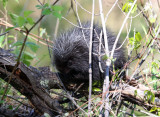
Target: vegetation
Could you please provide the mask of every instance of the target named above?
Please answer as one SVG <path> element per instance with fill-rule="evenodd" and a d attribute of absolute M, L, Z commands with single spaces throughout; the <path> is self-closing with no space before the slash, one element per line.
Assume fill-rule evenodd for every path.
<path fill-rule="evenodd" d="M 21 117 L 30 116 L 30 117 L 41 116 L 50 117 L 58 115 L 63 116 L 109 116 L 113 117 L 136 116 L 160 116 L 160 85 L 159 81 L 160 75 L 159 45 L 160 36 L 159 15 L 160 5 L 159 1 L 147 0 L 145 1 L 129 0 L 109 2 L 99 0 L 97 1 L 92 0 L 85 2 L 86 6 L 83 0 L 79 0 L 61 1 L 57 0 L 53 1 L 41 0 L 34 1 L 12 0 L 0 0 L 0 116 L 6 116 L 10 117 L 15 116 Z M 73 81 L 73 84 L 62 83 L 60 78 L 57 75 L 57 70 L 51 65 L 49 67 L 52 56 L 53 40 L 65 28 L 75 26 L 81 28 L 81 22 L 85 19 L 101 23 L 99 23 L 103 27 L 107 26 L 117 34 L 117 41 L 121 41 L 122 45 L 118 48 L 113 48 L 110 54 L 103 55 L 102 59 L 106 61 L 106 65 L 110 66 L 113 61 L 113 52 L 122 47 L 126 48 L 126 55 L 127 61 L 124 65 L 123 69 L 117 71 L 113 69 L 111 81 L 106 75 L 106 77 L 103 84 L 99 81 L 91 83 L 91 79 L 87 87 Z M 126 70 L 126 79 L 121 78 L 118 73 L 121 73 Z M 34 8 L 29 8 L 30 4 L 35 4 Z M 116 27 L 115 31 L 111 28 L 115 26 Z M 116 19 L 110 15 L 116 15 Z M 115 24 L 113 26 L 109 25 L 111 23 Z M 103 28 L 102 32 L 105 32 L 105 28 Z M 17 7 L 21 6 L 17 11 Z M 105 9 L 107 5 L 109 9 Z M 52 22 L 49 24 L 45 22 Z M 107 44 L 103 46 L 106 48 Z"/>

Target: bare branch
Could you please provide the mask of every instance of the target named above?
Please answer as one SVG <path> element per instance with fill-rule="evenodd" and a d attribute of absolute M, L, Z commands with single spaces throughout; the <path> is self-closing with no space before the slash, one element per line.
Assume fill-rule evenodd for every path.
<path fill-rule="evenodd" d="M 94 18 L 95 4 L 95 0 L 91 1 L 93 2 L 92 5 L 92 12 L 91 25 L 90 30 L 91 28 L 90 32 L 90 36 L 89 51 L 89 90 L 88 105 L 88 115 L 91 116 L 91 102 L 92 88 L 92 48 L 93 40 L 92 42 L 93 36 L 93 30 L 94 32 L 93 28 Z"/>

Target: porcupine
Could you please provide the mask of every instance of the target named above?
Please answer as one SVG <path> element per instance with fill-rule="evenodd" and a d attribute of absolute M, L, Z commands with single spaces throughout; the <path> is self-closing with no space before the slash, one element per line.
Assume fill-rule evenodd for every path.
<path fill-rule="evenodd" d="M 74 27 L 57 37 L 54 42 L 53 53 L 53 63 L 56 67 L 60 74 L 61 74 L 66 77 L 65 82 L 73 81 L 77 81 L 79 82 L 84 81 L 88 81 L 89 77 L 89 50 L 90 32 L 89 28 L 91 23 L 87 22 L 82 24 L 83 29 L 82 28 Z M 104 79 L 106 66 L 105 62 L 106 61 L 101 58 L 102 60 L 100 61 L 101 63 L 102 70 L 100 69 L 99 60 L 98 56 L 99 57 L 100 55 L 104 55 L 104 35 L 102 35 L 101 53 L 99 55 L 100 34 L 102 30 L 102 29 L 99 25 L 94 23 L 93 28 L 93 35 L 92 39 L 93 43 L 92 52 L 92 75 L 93 81 L 98 80 L 102 80 Z M 124 48 L 120 48 L 120 49 L 115 50 L 113 58 L 117 58 L 114 62 L 114 68 L 117 69 L 121 69 L 124 65 L 126 61 L 124 52 Z M 106 27 L 107 33 L 107 37 L 108 41 L 109 51 L 111 51 L 116 38 Z M 116 47 L 119 47 L 122 43 L 118 42 Z M 111 71 L 113 68 L 111 64 L 111 66 Z M 82 31 L 82 29 L 83 30 L 83 34 Z"/>

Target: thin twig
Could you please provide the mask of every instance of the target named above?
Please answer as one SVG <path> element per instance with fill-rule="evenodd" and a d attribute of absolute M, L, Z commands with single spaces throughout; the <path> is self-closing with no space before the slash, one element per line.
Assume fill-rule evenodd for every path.
<path fill-rule="evenodd" d="M 41 4 L 39 5 L 43 6 L 43 2 L 42 4 L 40 0 L 36 0 Z"/>
<path fill-rule="evenodd" d="M 58 37 L 57 36 L 59 25 L 59 21 L 60 23 L 59 18 L 57 18 L 56 23 L 56 25 L 54 33 L 54 38 Z"/>
<path fill-rule="evenodd" d="M 74 0 L 77 5 L 82 9 L 88 13 L 92 15 L 93 15 L 92 12 L 89 11 L 84 8 L 78 1 Z M 99 16 L 101 14 L 94 14 L 95 16 Z"/>
<path fill-rule="evenodd" d="M 18 57 L 17 60 L 17 62 L 13 69 L 8 81 L 5 87 L 4 93 L 3 94 L 1 98 L 1 100 L 4 100 L 4 98 L 7 92 L 9 84 L 12 78 L 12 76 L 16 70 L 20 62 L 20 58 L 22 54 L 23 50 L 25 46 L 26 40 L 27 42 L 28 34 L 29 34 L 28 30 L 26 30 L 27 32 L 26 36 L 25 36 L 23 44 Z"/>
<path fill-rule="evenodd" d="M 155 39 L 154 39 L 151 44 L 149 49 L 147 53 L 143 58 L 139 64 L 137 68 L 134 72 L 130 78 L 130 80 L 132 80 L 135 74 L 136 74 L 140 67 L 144 62 L 149 55 L 154 44 L 155 43 Z M 156 39 L 159 34 L 160 32 L 160 27 L 159 27 L 157 32 L 155 36 Z"/>
<path fill-rule="evenodd" d="M 145 111 L 141 109 L 134 108 L 136 110 L 140 112 L 144 113 L 150 116 L 151 117 L 160 117 L 156 115 Z M 123 103 L 123 105 L 130 109 L 133 109 L 133 107 L 127 104 L 128 103 Z"/>
<path fill-rule="evenodd" d="M 127 34 L 126 39 L 130 39 L 129 38 L 129 34 L 131 30 L 132 18 L 131 19 L 130 23 L 130 27 L 131 28 L 127 29 Z M 128 49 L 128 62 L 130 60 L 131 56 L 132 50 Z M 127 77 L 129 73 L 129 69 L 127 65 L 126 71 L 126 75 Z M 128 41 L 129 41 L 130 40 L 128 40 Z"/>
<path fill-rule="evenodd" d="M 105 103 L 105 117 L 108 117 L 109 115 L 109 109 L 108 111 L 109 103 L 109 96 L 108 98 L 109 94 L 110 93 L 106 93 L 106 94 L 105 96 L 105 92 L 108 92 L 109 91 L 108 86 L 109 88 L 109 70 L 111 62 L 110 59 L 107 59 L 106 64 L 106 69 L 105 74 L 106 72 L 103 86 L 103 94 L 102 99 L 103 103 L 105 101 L 104 105 Z M 105 53 L 107 56 L 108 58 L 109 56 L 109 49 L 108 45 L 107 34 L 106 29 L 104 16 L 103 11 L 102 4 L 102 0 L 99 0 L 99 3 L 100 13 L 102 25 L 104 37 L 105 47 Z M 102 109 L 100 110 L 101 114 L 100 116 L 102 116 Z"/>
<path fill-rule="evenodd" d="M 102 32 L 101 30 L 100 37 L 99 36 L 96 30 L 94 28 L 94 31 L 96 35 L 99 40 L 98 54 L 98 58 L 99 68 L 102 73 L 104 73 L 103 68 L 102 70 L 101 59 L 101 46 L 103 46 L 102 41 Z"/>
<path fill-rule="evenodd" d="M 76 27 L 81 29 L 85 29 L 90 30 L 90 28 L 87 28 L 81 27 L 73 23 L 64 17 L 62 15 L 62 19 L 66 20 L 67 22 Z"/>
<path fill-rule="evenodd" d="M 40 37 L 32 33 L 30 31 L 29 36 L 30 36 L 37 41 L 38 39 L 40 39 L 45 41 L 45 39 L 43 39 L 42 37 Z M 7 22 L 4 21 L 4 20 L 0 19 L 0 21 L 2 21 L 3 23 L 0 23 L 0 25 L 7 26 L 7 27 L 15 27 L 12 24 L 10 24 Z M 14 28 L 16 31 L 19 31 L 26 34 L 26 32 L 24 30 L 22 30 L 20 28 Z M 50 44 L 53 44 L 53 42 L 52 41 L 48 41 Z M 38 39 L 36 39 L 34 37 L 38 38 Z M 46 45 L 42 42 L 42 44 Z M 41 43 L 41 42 L 40 42 Z"/>
<path fill-rule="evenodd" d="M 132 23 L 132 18 L 129 19 L 131 19 L 130 21 L 129 30 L 128 28 L 126 37 L 119 47 L 118 47 L 114 50 L 119 50 L 121 47 L 122 49 L 122 47 L 126 41 L 129 37 L 129 36 L 131 29 Z M 127 28 L 127 27 L 126 26 L 126 28 Z"/>
<path fill-rule="evenodd" d="M 119 0 L 116 0 L 112 7 L 111 8 L 108 12 L 105 18 L 105 24 L 107 20 L 109 15 L 111 12 L 112 10 L 113 12 L 113 9 L 116 5 Z"/>
<path fill-rule="evenodd" d="M 112 58 L 117 44 L 122 31 L 129 16 L 131 12 L 134 7 L 135 3 L 136 5 L 137 0 L 135 0 L 132 5 L 127 15 L 124 20 L 120 30 L 119 31 L 118 35 L 117 36 L 114 44 L 112 48 L 111 55 L 110 57 Z"/>
<path fill-rule="evenodd" d="M 76 3 L 76 15 L 78 22 L 79 26 L 82 28 L 81 32 L 82 31 L 84 41 L 86 42 L 87 47 L 89 47 L 86 39 L 84 33 L 82 25 L 78 12 L 78 8 Z"/>
<path fill-rule="evenodd" d="M 92 42 L 93 36 L 93 26 L 94 16 L 95 4 L 95 0 L 93 0 L 92 5 L 92 13 L 91 24 L 90 29 L 91 27 L 90 33 L 90 37 L 89 52 L 89 89 L 88 104 L 88 115 L 91 116 L 91 102 L 92 88 L 92 48 L 93 40 Z"/>
<path fill-rule="evenodd" d="M 32 107 L 31 106 L 24 103 L 20 101 L 9 95 L 5 95 L 9 98 L 10 98 L 23 105 L 30 108 L 34 108 Z"/>
<path fill-rule="evenodd" d="M 38 30 L 38 36 L 40 36 L 40 31 L 41 21 L 38 26 L 37 32 Z M 43 3 L 40 3 L 42 2 L 38 0 L 38 1 L 41 5 L 42 7 L 44 5 L 45 1 L 46 0 L 43 0 Z M 41 9 L 40 14 L 41 17 L 42 15 L 42 13 L 43 9 Z M 38 41 L 39 43 L 39 40 Z"/>
<path fill-rule="evenodd" d="M 128 19 L 132 18 L 133 19 L 138 17 L 143 11 L 140 11 L 139 13 L 134 16 L 128 17 Z M 118 7 L 125 16 L 126 17 L 125 11 L 124 13 L 123 11 L 119 4 L 117 2 L 117 5 Z"/>
<path fill-rule="evenodd" d="M 45 15 L 44 15 L 40 17 L 37 21 L 29 30 L 26 28 L 25 27 L 26 31 L 26 36 L 25 36 L 23 44 L 18 57 L 17 60 L 17 62 L 13 69 L 8 81 L 5 87 L 4 93 L 3 94 L 1 98 L 1 100 L 4 100 L 4 98 L 7 93 L 8 87 L 10 82 L 12 78 L 12 76 L 16 70 L 20 62 L 20 59 L 25 46 L 25 44 L 28 38 L 28 36 L 32 29 L 42 20 Z M 56 0 L 53 4 L 54 5 L 60 0 Z"/>
<path fill-rule="evenodd" d="M 5 35 L 10 32 L 8 31 L 6 32 L 5 32 L 1 34 L 0 35 L 1 36 Z"/>

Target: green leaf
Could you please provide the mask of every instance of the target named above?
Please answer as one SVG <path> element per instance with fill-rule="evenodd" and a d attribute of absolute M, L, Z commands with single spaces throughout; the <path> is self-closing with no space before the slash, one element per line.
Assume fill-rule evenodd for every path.
<path fill-rule="evenodd" d="M 156 69 L 159 69 L 159 64 L 155 62 L 152 62 L 152 67 Z"/>
<path fill-rule="evenodd" d="M 129 42 L 132 46 L 134 42 L 134 37 L 130 37 L 132 38 L 129 38 Z"/>
<path fill-rule="evenodd" d="M 18 16 L 18 15 L 11 13 L 9 13 L 9 14 L 12 20 L 13 18 L 15 20 Z"/>
<path fill-rule="evenodd" d="M 133 4 L 133 2 L 134 1 L 130 0 L 124 4 L 122 8 L 122 11 L 126 12 L 127 14 L 131 8 Z M 137 9 L 137 4 L 135 4 L 131 12 L 132 13 L 134 13 Z"/>
<path fill-rule="evenodd" d="M 6 32 L 11 30 L 15 28 L 16 27 L 10 27 L 5 30 Z"/>
<path fill-rule="evenodd" d="M 96 86 L 100 87 L 101 86 L 101 82 L 99 81 L 93 81 L 93 82 L 92 86 Z"/>
<path fill-rule="evenodd" d="M 140 41 L 142 40 L 141 34 L 138 32 L 136 32 L 135 37 L 136 38 L 133 37 L 129 38 L 129 44 L 133 46 L 134 50 L 138 49 L 141 45 Z"/>
<path fill-rule="evenodd" d="M 156 21 L 157 16 L 154 16 L 150 15 L 149 20 L 151 23 L 155 23 Z"/>
<path fill-rule="evenodd" d="M 53 6 L 51 6 L 51 7 L 53 11 L 58 11 L 56 12 L 61 11 L 63 10 L 63 7 L 55 5 Z"/>
<path fill-rule="evenodd" d="M 152 78 L 152 80 L 157 80 L 157 78 L 153 73 Z"/>
<path fill-rule="evenodd" d="M 6 8 L 6 5 L 8 1 L 9 0 L 2 0 L 4 8 L 5 6 Z"/>
<path fill-rule="evenodd" d="M 135 4 L 131 12 L 132 13 L 134 13 L 137 9 L 137 4 Z"/>
<path fill-rule="evenodd" d="M 48 8 L 50 5 L 47 3 L 43 5 L 43 8 Z"/>
<path fill-rule="evenodd" d="M 29 62 L 35 58 L 32 54 L 28 52 L 25 52 L 22 54 L 21 61 L 28 66 L 30 66 L 31 62 Z"/>
<path fill-rule="evenodd" d="M 39 5 L 37 5 L 35 6 L 39 9 L 43 9 L 43 6 Z"/>
<path fill-rule="evenodd" d="M 23 61 L 22 61 L 25 65 L 30 66 L 31 62 L 30 64 L 30 61 L 24 59 Z"/>
<path fill-rule="evenodd" d="M 19 41 L 18 41 L 12 45 L 12 47 L 17 46 L 22 46 L 23 42 Z"/>
<path fill-rule="evenodd" d="M 137 94 L 137 90 L 134 91 L 134 95 L 136 98 Z"/>
<path fill-rule="evenodd" d="M 147 100 L 148 102 L 151 96 L 150 91 L 148 91 L 147 94 Z"/>
<path fill-rule="evenodd" d="M 58 18 L 61 19 L 62 15 L 61 14 L 57 12 L 53 12 L 53 15 Z"/>
<path fill-rule="evenodd" d="M 105 54 L 102 58 L 102 60 L 107 60 L 109 57 L 106 55 Z"/>
<path fill-rule="evenodd" d="M 16 14 L 10 13 L 9 14 L 12 22 L 15 26 L 17 24 L 17 20 L 18 16 Z"/>
<path fill-rule="evenodd" d="M 45 8 L 42 12 L 43 15 L 47 15 L 51 14 L 52 11 L 48 8 L 46 10 Z"/>
<path fill-rule="evenodd" d="M 95 92 L 100 92 L 102 90 L 100 88 L 96 88 L 94 86 L 92 90 Z"/>
<path fill-rule="evenodd" d="M 13 106 L 11 104 L 10 106 L 9 104 L 8 109 L 13 110 Z"/>
<path fill-rule="evenodd" d="M 22 58 L 26 60 L 33 60 L 34 56 L 27 52 L 24 52 Z"/>
<path fill-rule="evenodd" d="M 20 49 L 21 49 L 19 45 L 17 48 L 12 51 L 12 53 L 16 55 L 18 58 L 19 52 L 20 54 Z"/>
<path fill-rule="evenodd" d="M 157 109 L 157 107 L 152 107 L 150 111 L 148 112 L 155 112 Z"/>
<path fill-rule="evenodd" d="M 4 100 L 0 100 L 0 104 L 3 104 L 5 101 Z"/>
<path fill-rule="evenodd" d="M 28 17 L 27 19 L 26 17 L 27 22 L 32 25 L 34 24 L 34 22 L 32 18 Z"/>
<path fill-rule="evenodd" d="M 40 47 L 36 44 L 32 42 L 26 42 L 26 46 L 30 48 L 33 52 L 36 52 L 38 49 Z"/>
<path fill-rule="evenodd" d="M 153 104 L 155 100 L 155 96 L 154 93 L 150 92 L 152 91 L 146 90 L 144 92 L 146 101 L 151 101 Z"/>
<path fill-rule="evenodd" d="M 4 94 L 4 90 L 2 88 L 0 91 L 0 95 L 3 95 Z"/>
<path fill-rule="evenodd" d="M 140 32 L 136 32 L 135 36 L 136 40 L 136 41 L 140 42 L 142 39 Z"/>
<path fill-rule="evenodd" d="M 37 9 L 45 9 L 50 6 L 49 5 L 48 3 L 44 4 L 43 6 L 41 5 L 36 5 Z"/>
<path fill-rule="evenodd" d="M 35 11 L 24 11 L 24 17 L 27 17 Z"/>
<path fill-rule="evenodd" d="M 157 82 L 153 84 L 153 86 L 154 90 L 157 90 Z M 154 96 L 154 98 L 155 98 L 155 97 Z"/>
<path fill-rule="evenodd" d="M 8 44 L 13 44 L 14 42 L 14 40 L 13 39 L 9 39 L 8 42 Z"/>
<path fill-rule="evenodd" d="M 151 102 L 154 103 L 155 99 L 155 95 L 151 92 Z M 157 88 L 156 87 L 156 89 L 157 89 Z"/>
<path fill-rule="evenodd" d="M 5 36 L 0 36 L 0 47 L 3 48 L 4 46 L 4 44 Z"/>
<path fill-rule="evenodd" d="M 122 11 L 126 12 L 126 9 L 128 5 L 128 3 L 125 3 L 122 8 Z M 127 8 L 127 10 L 128 10 L 128 9 Z"/>
<path fill-rule="evenodd" d="M 24 17 L 20 16 L 17 18 L 17 20 L 18 26 L 21 27 L 26 23 L 26 21 Z"/>

